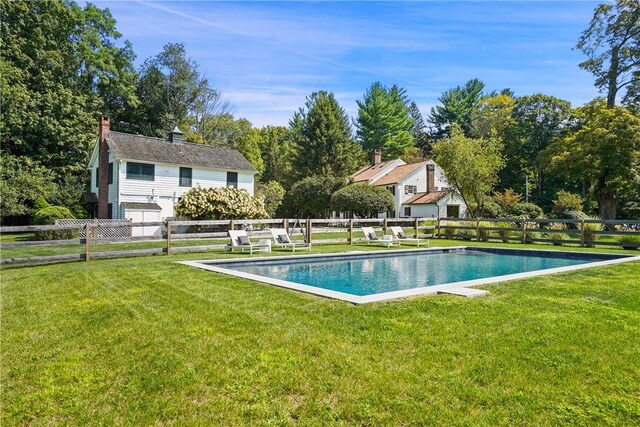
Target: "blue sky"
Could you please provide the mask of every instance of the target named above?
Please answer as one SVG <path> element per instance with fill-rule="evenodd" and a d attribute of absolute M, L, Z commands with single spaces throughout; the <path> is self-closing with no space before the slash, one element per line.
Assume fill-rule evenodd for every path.
<path fill-rule="evenodd" d="M 357 109 L 356 101 L 373 81 L 380 81 L 387 85 L 397 84 L 405 88 L 410 98 L 416 101 L 425 117 L 443 91 L 475 77 L 482 79 L 490 90 L 510 87 L 518 96 L 541 92 L 568 100 L 578 106 L 597 96 L 592 77 L 576 66 L 583 58 L 581 53 L 572 49 L 582 31 L 587 25 L 598 2 L 585 1 L 565 2 L 408 2 L 404 3 L 340 2 L 244 2 L 98 1 L 97 6 L 110 9 L 124 38 L 132 42 L 138 64 L 160 52 L 166 42 L 180 42 L 185 44 L 188 54 L 200 64 L 202 71 L 233 105 L 236 117 L 246 117 L 256 126 L 285 124 L 313 90 L 332 90 L 349 115 L 355 116 Z"/>

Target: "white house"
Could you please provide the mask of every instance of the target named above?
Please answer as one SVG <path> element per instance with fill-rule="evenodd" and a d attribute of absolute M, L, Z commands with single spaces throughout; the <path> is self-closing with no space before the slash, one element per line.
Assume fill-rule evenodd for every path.
<path fill-rule="evenodd" d="M 254 195 L 254 177 L 257 171 L 238 151 L 214 145 L 205 145 L 182 142 L 182 133 L 176 128 L 170 135 L 169 140 L 110 131 L 108 117 L 101 117 L 99 139 L 92 153 L 88 166 L 91 176 L 91 192 L 97 194 L 97 218 L 130 219 L 135 222 L 149 222 L 160 221 L 174 216 L 174 205 L 186 191 L 199 186 L 204 188 L 229 186 L 246 190 L 250 195 Z"/>
<path fill-rule="evenodd" d="M 432 160 L 408 164 L 400 159 L 396 159 L 382 162 L 380 150 L 374 150 L 372 164 L 358 171 L 351 176 L 352 182 L 364 182 L 378 186 L 383 186 L 393 194 L 395 199 L 395 211 L 382 213 L 378 216 L 391 218 L 412 217 L 432 218 L 445 217 L 463 217 L 466 212 L 466 206 L 461 198 L 450 190 L 442 169 Z"/>

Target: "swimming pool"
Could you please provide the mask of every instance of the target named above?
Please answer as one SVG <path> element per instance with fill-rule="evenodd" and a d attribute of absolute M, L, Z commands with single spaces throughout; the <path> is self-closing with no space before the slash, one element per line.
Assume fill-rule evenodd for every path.
<path fill-rule="evenodd" d="M 184 262 L 192 266 L 324 296 L 360 303 L 391 299 L 414 295 L 442 292 L 455 293 L 463 288 L 512 279 L 559 272 L 600 265 L 621 262 L 638 257 L 610 254 L 536 250 L 522 250 L 473 247 L 456 247 L 374 252 L 260 258 L 262 259 Z"/>

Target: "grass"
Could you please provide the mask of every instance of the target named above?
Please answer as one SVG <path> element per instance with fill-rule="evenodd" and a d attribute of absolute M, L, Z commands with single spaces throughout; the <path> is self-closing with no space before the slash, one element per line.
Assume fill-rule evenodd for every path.
<path fill-rule="evenodd" d="M 1 269 L 2 338 L 0 380 L 2 387 L 1 425 L 147 425 L 151 424 L 210 425 L 636 425 L 640 424 L 640 262 L 490 285 L 490 295 L 476 300 L 450 296 L 433 296 L 357 306 L 178 265 L 175 260 L 230 256 L 217 253 L 159 256 Z M 372 246 L 316 245 L 314 252 L 377 250 Z M 438 245 L 462 242 L 437 241 Z M 519 248 L 539 245 L 510 245 Z"/>

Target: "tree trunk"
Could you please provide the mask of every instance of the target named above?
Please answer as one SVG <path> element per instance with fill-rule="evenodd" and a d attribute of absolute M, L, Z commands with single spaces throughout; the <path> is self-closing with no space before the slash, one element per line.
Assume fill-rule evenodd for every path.
<path fill-rule="evenodd" d="M 610 109 L 614 108 L 618 89 L 618 77 L 619 69 L 618 71 L 619 63 L 619 48 L 615 46 L 612 50 L 611 58 L 611 62 L 608 73 L 608 83 L 607 104 L 607 108 Z"/>
<path fill-rule="evenodd" d="M 616 212 L 618 200 L 618 194 L 617 190 L 610 190 L 606 189 L 603 178 L 599 182 L 595 192 L 598 203 L 599 209 L 599 214 L 601 219 L 610 220 L 616 219 Z"/>

